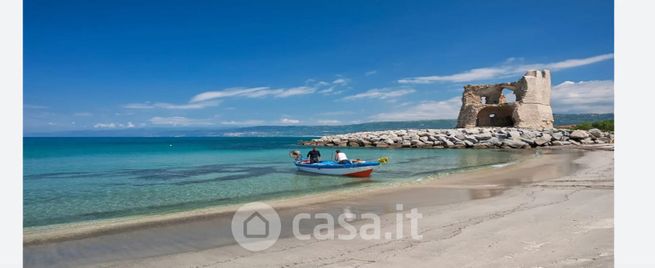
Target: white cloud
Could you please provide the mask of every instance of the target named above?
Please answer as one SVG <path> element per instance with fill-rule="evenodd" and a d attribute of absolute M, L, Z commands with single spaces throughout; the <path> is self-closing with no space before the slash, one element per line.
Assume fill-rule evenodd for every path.
<path fill-rule="evenodd" d="M 450 99 L 441 101 L 427 101 L 418 103 L 407 109 L 373 115 L 371 118 L 376 121 L 392 121 L 415 120 L 442 119 L 453 119 L 457 118 L 461 104 L 461 97 L 455 97 Z"/>
<path fill-rule="evenodd" d="M 318 82 L 311 80 L 308 81 L 314 83 L 313 86 L 317 89 L 319 94 L 326 95 L 336 95 L 342 93 L 344 89 L 346 89 L 350 83 L 350 79 L 344 78 L 338 78 L 331 82 L 319 81 Z"/>
<path fill-rule="evenodd" d="M 280 97 L 288 97 L 292 96 L 310 94 L 315 92 L 316 88 L 304 86 L 298 87 L 273 89 L 268 87 L 240 88 L 231 88 L 219 91 L 210 91 L 201 93 L 193 97 L 190 101 L 190 103 L 198 103 L 218 99 L 230 97 L 237 97 L 258 98 L 267 96 Z"/>
<path fill-rule="evenodd" d="M 285 89 L 281 89 L 273 90 L 273 93 L 275 97 L 286 97 L 300 95 L 310 94 L 315 92 L 316 90 L 315 88 L 307 87 L 303 86 L 301 87 L 297 87 Z"/>
<path fill-rule="evenodd" d="M 572 59 L 566 60 L 559 62 L 547 64 L 543 66 L 536 65 L 530 69 L 546 68 L 544 69 L 558 70 L 577 67 L 592 64 L 603 61 L 609 60 L 614 58 L 614 53 L 607 53 L 609 54 L 604 54 L 586 58 L 580 59 Z"/>
<path fill-rule="evenodd" d="M 342 88 L 348 85 L 350 80 L 346 78 L 339 78 L 331 82 L 319 81 L 308 79 L 303 86 L 284 88 L 258 87 L 236 87 L 213 91 L 208 91 L 200 93 L 194 96 L 186 103 L 178 104 L 162 102 L 156 102 L 132 103 L 124 105 L 123 108 L 132 109 L 164 109 L 177 110 L 202 109 L 219 105 L 222 99 L 239 97 L 250 98 L 261 98 L 265 97 L 284 98 L 294 96 L 312 94 L 317 92 L 326 95 L 331 95 L 341 93 L 337 89 Z"/>
<path fill-rule="evenodd" d="M 205 119 L 194 119 L 178 116 L 174 116 L 172 117 L 154 117 L 149 120 L 150 123 L 156 125 L 182 126 L 204 126 L 213 125 L 214 123 L 209 120 Z"/>
<path fill-rule="evenodd" d="M 577 67 L 591 64 L 615 58 L 613 53 L 610 53 L 581 59 L 570 59 L 558 62 L 542 64 L 516 64 L 517 59 L 511 58 L 506 61 L 500 66 L 477 68 L 454 74 L 448 75 L 421 76 L 417 77 L 412 77 L 398 80 L 399 83 L 406 84 L 427 84 L 439 82 L 466 82 L 491 79 L 505 77 L 524 73 L 525 71 L 535 69 L 549 69 L 553 71 Z"/>
<path fill-rule="evenodd" d="M 302 121 L 296 119 L 284 118 L 283 117 L 280 121 L 280 123 L 285 124 L 298 124 Z"/>
<path fill-rule="evenodd" d="M 126 124 L 110 122 L 111 123 L 98 123 L 93 126 L 94 128 L 103 129 L 109 129 L 128 128 L 133 128 L 136 126 L 131 122 L 127 122 Z"/>
<path fill-rule="evenodd" d="M 332 83 L 332 84 L 337 85 L 343 85 L 348 84 L 349 80 L 342 78 L 341 78 L 334 80 Z"/>
<path fill-rule="evenodd" d="M 259 91 L 268 89 L 268 87 L 257 87 L 253 88 L 231 88 L 225 89 L 221 91 L 210 91 L 201 93 L 192 97 L 191 102 L 200 102 L 209 100 L 214 99 L 230 97 L 250 94 Z"/>
<path fill-rule="evenodd" d="M 341 121 L 337 120 L 332 120 L 326 119 L 328 120 L 318 120 L 317 123 L 323 125 L 336 125 L 341 124 Z"/>
<path fill-rule="evenodd" d="M 206 101 L 202 102 L 182 104 L 175 104 L 159 102 L 157 103 L 152 103 L 148 102 L 142 103 L 133 103 L 124 105 L 123 107 L 129 109 L 153 109 L 157 108 L 160 109 L 181 110 L 196 109 L 200 109 L 217 106 L 220 103 L 217 101 Z"/>
<path fill-rule="evenodd" d="M 247 125 L 259 125 L 264 123 L 264 121 L 262 120 L 250 120 L 236 121 L 233 120 L 229 121 L 224 121 L 219 124 L 228 125 L 234 125 L 238 126 Z"/>
<path fill-rule="evenodd" d="M 566 81 L 553 87 L 551 99 L 554 113 L 612 113 L 614 106 L 614 85 L 612 80 L 596 80 L 594 81 L 580 81 L 578 82 Z"/>
<path fill-rule="evenodd" d="M 365 74 L 365 76 L 369 76 L 377 74 L 377 70 L 370 70 L 372 71 L 367 71 Z"/>
<path fill-rule="evenodd" d="M 391 89 L 393 88 L 385 88 L 381 89 L 373 89 L 357 94 L 349 96 L 342 98 L 345 100 L 352 100 L 365 98 L 386 99 L 390 99 L 395 98 L 415 92 L 415 90 L 411 88 Z"/>

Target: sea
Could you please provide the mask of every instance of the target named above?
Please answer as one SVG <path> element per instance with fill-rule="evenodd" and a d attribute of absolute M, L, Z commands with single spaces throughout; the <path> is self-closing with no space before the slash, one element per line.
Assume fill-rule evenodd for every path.
<path fill-rule="evenodd" d="M 297 171 L 288 155 L 291 150 L 300 150 L 304 155 L 310 149 L 297 144 L 309 137 L 56 137 L 24 137 L 23 217 L 24 228 L 43 227 L 132 216 L 156 215 L 212 207 L 342 190 L 352 190 L 418 181 L 438 175 L 485 167 L 502 165 L 517 161 L 526 153 L 521 151 L 454 149 L 401 149 L 343 148 L 350 159 L 374 160 L 384 156 L 390 159 L 389 163 L 379 167 L 370 178 L 357 178 L 317 175 Z M 324 159 L 334 156 L 334 148 L 319 148 Z"/>

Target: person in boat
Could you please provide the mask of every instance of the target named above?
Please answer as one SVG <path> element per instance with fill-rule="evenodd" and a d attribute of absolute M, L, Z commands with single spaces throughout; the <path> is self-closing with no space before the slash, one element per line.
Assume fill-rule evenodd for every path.
<path fill-rule="evenodd" d="M 351 163 L 348 159 L 345 153 L 340 151 L 341 150 L 336 150 L 335 161 L 340 164 L 344 164 Z"/>
<path fill-rule="evenodd" d="M 313 147 L 311 151 L 308 152 L 307 156 L 309 159 L 310 163 L 318 163 L 320 160 L 321 155 L 319 151 L 315 148 L 317 147 Z"/>
<path fill-rule="evenodd" d="M 296 150 L 290 152 L 290 156 L 295 160 L 293 161 L 302 161 L 302 156 L 300 151 Z"/>

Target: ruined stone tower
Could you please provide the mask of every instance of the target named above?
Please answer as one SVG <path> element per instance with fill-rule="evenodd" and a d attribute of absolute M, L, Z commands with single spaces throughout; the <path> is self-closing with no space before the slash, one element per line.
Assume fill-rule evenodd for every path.
<path fill-rule="evenodd" d="M 457 127 L 462 128 L 499 126 L 511 126 L 525 128 L 540 129 L 553 127 L 553 116 L 550 104 L 551 92 L 551 76 L 549 70 L 532 70 L 525 73 L 521 79 L 515 82 L 486 85 L 465 85 L 462 100 L 462 104 L 458 118 Z M 503 93 L 503 89 L 509 89 L 516 97 L 514 102 L 508 102 L 507 97 Z"/>

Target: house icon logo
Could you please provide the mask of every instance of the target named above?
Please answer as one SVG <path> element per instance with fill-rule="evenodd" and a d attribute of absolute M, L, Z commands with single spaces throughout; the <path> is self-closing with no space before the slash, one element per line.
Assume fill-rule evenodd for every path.
<path fill-rule="evenodd" d="M 256 211 L 244 221 L 243 224 L 244 235 L 249 238 L 264 238 L 268 236 L 269 232 L 269 224 L 268 220 L 264 217 L 257 211 Z"/>
<path fill-rule="evenodd" d="M 261 251 L 273 246 L 279 237 L 281 230 L 281 225 L 279 216 L 275 210 L 266 203 L 258 202 L 253 202 L 241 206 L 235 213 L 232 219 L 231 227 L 233 236 L 239 245 L 248 250 L 253 251 Z"/>

